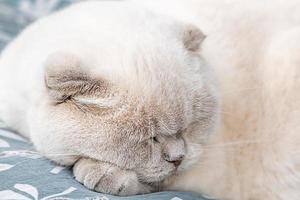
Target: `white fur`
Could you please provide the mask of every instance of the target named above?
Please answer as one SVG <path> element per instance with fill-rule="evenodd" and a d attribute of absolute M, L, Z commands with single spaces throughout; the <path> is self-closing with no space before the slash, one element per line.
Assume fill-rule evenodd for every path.
<path fill-rule="evenodd" d="M 74 165 L 74 176 L 88 188 L 117 195 L 128 195 L 153 191 L 152 186 L 179 171 L 185 170 L 198 160 L 202 150 L 202 146 L 214 130 L 218 105 L 216 90 L 214 79 L 207 64 L 198 53 L 201 43 L 205 37 L 199 29 L 189 24 L 183 23 L 172 18 L 158 15 L 129 2 L 107 2 L 92 1 L 78 4 L 35 22 L 24 31 L 3 51 L 0 61 L 0 116 L 10 126 L 29 138 L 40 152 L 57 163 L 64 165 Z M 93 173 L 88 173 L 96 166 L 103 170 L 108 166 L 120 176 L 108 174 L 112 172 L 106 170 Z M 119 184 L 106 184 L 107 181 Z M 125 177 L 118 181 L 119 176 Z M 102 175 L 108 178 L 102 179 Z"/>
<path fill-rule="evenodd" d="M 160 0 L 142 1 L 141 6 L 159 13 L 160 17 L 145 12 L 130 12 L 132 4 L 123 8 L 129 12 L 120 11 L 109 15 L 110 9 L 105 9 L 100 12 L 91 4 L 82 5 L 38 22 L 26 31 L 3 52 L 0 62 L 0 115 L 10 125 L 30 137 L 30 130 L 26 122 L 29 112 L 27 108 L 33 107 L 44 93 L 41 86 L 43 70 L 39 68 L 50 53 L 61 50 L 75 54 L 82 59 L 95 76 L 101 74 L 139 95 L 141 91 L 154 92 L 156 80 L 161 80 L 170 88 L 176 88 L 170 78 L 186 85 L 188 89 L 194 90 L 196 85 L 202 85 L 208 80 L 213 91 L 213 79 L 207 67 L 203 67 L 196 76 L 192 64 L 190 69 L 181 68 L 183 57 L 193 62 L 190 56 L 184 57 L 182 51 L 177 51 L 179 42 L 175 40 L 165 45 L 167 41 L 180 32 L 175 26 L 168 26 L 169 30 L 162 29 L 162 34 L 152 38 L 150 33 L 159 24 L 169 23 L 167 16 L 173 17 L 184 22 L 192 23 L 199 27 L 207 36 L 201 48 L 201 54 L 215 70 L 220 83 L 222 106 L 220 113 L 221 121 L 217 134 L 213 135 L 204 149 L 196 144 L 189 145 L 191 158 L 198 160 L 199 152 L 203 151 L 200 161 L 193 169 L 170 181 L 169 188 L 201 192 L 221 199 L 244 200 L 277 200 L 281 199 L 298 200 L 300 196 L 299 147 L 300 115 L 299 93 L 300 39 L 300 2 L 296 0 L 283 1 L 277 0 L 255 1 L 187 0 Z M 145 62 L 145 58 L 139 57 L 146 54 L 154 55 L 160 58 L 167 55 L 161 64 L 146 60 L 153 65 L 152 70 L 161 72 L 149 79 L 149 72 L 145 68 L 137 69 L 129 66 L 135 66 L 133 62 Z M 183 93 L 172 92 L 169 101 L 183 96 L 182 102 L 190 101 Z M 91 14 L 95 15 L 100 27 L 94 26 L 95 22 L 86 19 Z M 114 21 L 114 16 L 124 15 L 124 22 Z M 84 153 L 95 156 L 99 155 L 93 149 L 89 149 Z M 139 49 L 135 49 L 137 41 L 143 41 L 143 46 Z M 114 40 L 123 40 L 122 46 L 116 46 Z M 103 18 L 106 15 L 112 17 L 111 21 Z M 97 43 L 107 47 L 105 52 Z M 80 31 L 76 28 L 79 24 L 83 27 Z M 51 34 L 51 29 L 56 29 L 55 35 Z M 57 21 L 61 21 L 59 29 L 56 25 Z M 81 8 L 85 6 L 89 7 L 83 12 Z M 154 48 L 152 44 L 157 44 L 160 48 Z M 74 21 L 74 26 L 70 26 L 70 21 Z M 96 66 L 109 66 L 100 69 Z M 186 112 L 187 119 L 192 115 Z M 55 139 L 52 144 L 59 145 Z M 98 37 L 100 33 L 106 37 Z M 64 28 L 64 24 L 70 29 Z M 176 66 L 171 68 L 166 66 Z"/>
<path fill-rule="evenodd" d="M 298 155 L 300 138 L 299 134 L 300 128 L 299 124 L 300 110 L 299 98 L 300 36 L 300 1 L 296 0 L 283 1 L 277 0 L 255 1 L 246 1 L 190 0 L 186 1 L 176 0 L 155 1 L 143 1 L 143 5 L 168 15 L 197 24 L 207 36 L 202 48 L 203 57 L 215 68 L 220 81 L 222 101 L 222 125 L 216 135 L 211 139 L 204 153 L 204 157 L 198 166 L 176 181 L 172 188 L 200 191 L 220 199 L 253 200 L 270 199 L 274 200 L 283 199 L 299 200 L 300 196 L 300 176 Z"/>

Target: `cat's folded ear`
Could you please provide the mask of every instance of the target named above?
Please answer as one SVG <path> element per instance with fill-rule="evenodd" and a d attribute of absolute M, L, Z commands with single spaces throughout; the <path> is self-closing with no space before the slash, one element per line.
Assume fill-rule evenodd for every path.
<path fill-rule="evenodd" d="M 75 55 L 67 53 L 59 52 L 52 54 L 47 58 L 45 72 L 45 84 L 49 95 L 52 100 L 58 103 L 63 102 L 73 97 L 77 97 L 92 96 L 100 94 L 105 95 L 108 91 L 109 85 L 106 81 L 99 78 L 92 78 L 83 66 L 83 64 L 79 58 Z"/>
<path fill-rule="evenodd" d="M 199 29 L 196 26 L 188 24 L 188 25 L 185 26 L 183 34 L 183 42 L 186 49 L 190 51 L 195 52 L 199 50 L 202 43 L 206 37 L 206 35 Z"/>

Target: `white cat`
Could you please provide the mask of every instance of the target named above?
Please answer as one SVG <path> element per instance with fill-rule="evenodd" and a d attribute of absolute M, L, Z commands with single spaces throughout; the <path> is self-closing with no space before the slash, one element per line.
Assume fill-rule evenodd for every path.
<path fill-rule="evenodd" d="M 38 21 L 29 27 L 3 51 L 0 61 L 0 116 L 10 126 L 30 139 L 38 150 L 47 157 L 63 165 L 73 165 L 74 176 L 87 187 L 98 191 L 118 195 L 127 195 L 144 193 L 156 190 L 155 185 L 160 187 L 164 179 L 187 168 L 197 161 L 202 151 L 202 146 L 213 131 L 217 117 L 217 101 L 215 84 L 209 68 L 197 52 L 201 43 L 205 37 L 199 29 L 191 25 L 176 21 L 172 18 L 162 17 L 129 2 L 106 2 L 92 1 L 78 4 Z"/>
<path fill-rule="evenodd" d="M 167 189 L 192 190 L 222 199 L 245 200 L 279 200 L 283 199 L 296 200 L 300 198 L 299 146 L 300 138 L 300 104 L 298 91 L 300 87 L 300 1 L 292 0 L 288 1 L 272 0 L 259 1 L 177 0 L 159 0 L 144 1 L 140 0 L 135 2 L 89 2 L 79 4 L 37 22 L 24 31 L 2 54 L 0 61 L 0 116 L 11 126 L 31 139 L 38 150 L 54 161 L 66 165 L 74 165 L 75 177 L 89 188 L 113 194 L 126 195 L 155 191 L 153 184 L 162 184 Z M 220 84 L 220 96 L 217 91 L 216 81 Z M 221 109 L 217 106 L 221 98 Z"/>

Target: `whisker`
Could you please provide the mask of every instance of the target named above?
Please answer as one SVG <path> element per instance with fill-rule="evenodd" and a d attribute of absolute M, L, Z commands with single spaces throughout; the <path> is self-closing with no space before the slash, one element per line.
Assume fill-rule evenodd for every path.
<path fill-rule="evenodd" d="M 80 110 L 85 113 L 86 113 L 86 110 L 83 105 L 79 103 L 75 100 L 74 99 L 70 99 L 71 102 Z"/>
<path fill-rule="evenodd" d="M 223 94 L 228 94 L 241 92 L 245 92 L 251 90 L 257 90 L 263 88 L 262 86 L 260 87 L 258 87 L 244 88 L 236 90 L 233 90 L 223 91 Z"/>
<path fill-rule="evenodd" d="M 242 141 L 236 141 L 224 143 L 216 144 L 208 145 L 204 145 L 203 148 L 212 148 L 227 147 L 243 145 L 248 144 L 254 144 L 261 143 L 264 141 L 262 140 L 244 140 Z"/>

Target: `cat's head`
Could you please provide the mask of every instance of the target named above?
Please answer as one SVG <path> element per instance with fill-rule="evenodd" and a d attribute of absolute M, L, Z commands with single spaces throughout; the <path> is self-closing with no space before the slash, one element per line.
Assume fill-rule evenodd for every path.
<path fill-rule="evenodd" d="M 114 164 L 122 168 L 136 170 L 142 182 L 158 182 L 179 171 L 184 170 L 200 159 L 203 146 L 214 129 L 217 118 L 218 100 L 213 75 L 198 51 L 205 37 L 202 32 L 193 26 L 171 21 L 167 23 L 151 24 L 155 29 L 140 32 L 140 36 L 132 36 L 130 46 L 126 49 L 116 49 L 118 42 L 114 42 L 115 55 L 111 57 L 103 57 L 99 54 L 99 59 L 87 59 L 79 55 L 67 52 L 57 52 L 49 56 L 46 63 L 45 80 L 46 96 L 40 104 L 36 117 L 38 129 L 44 136 L 34 140 L 43 140 L 37 148 L 46 153 L 51 158 L 63 163 L 68 163 L 67 156 L 75 159 L 79 156 L 89 157 Z"/>

